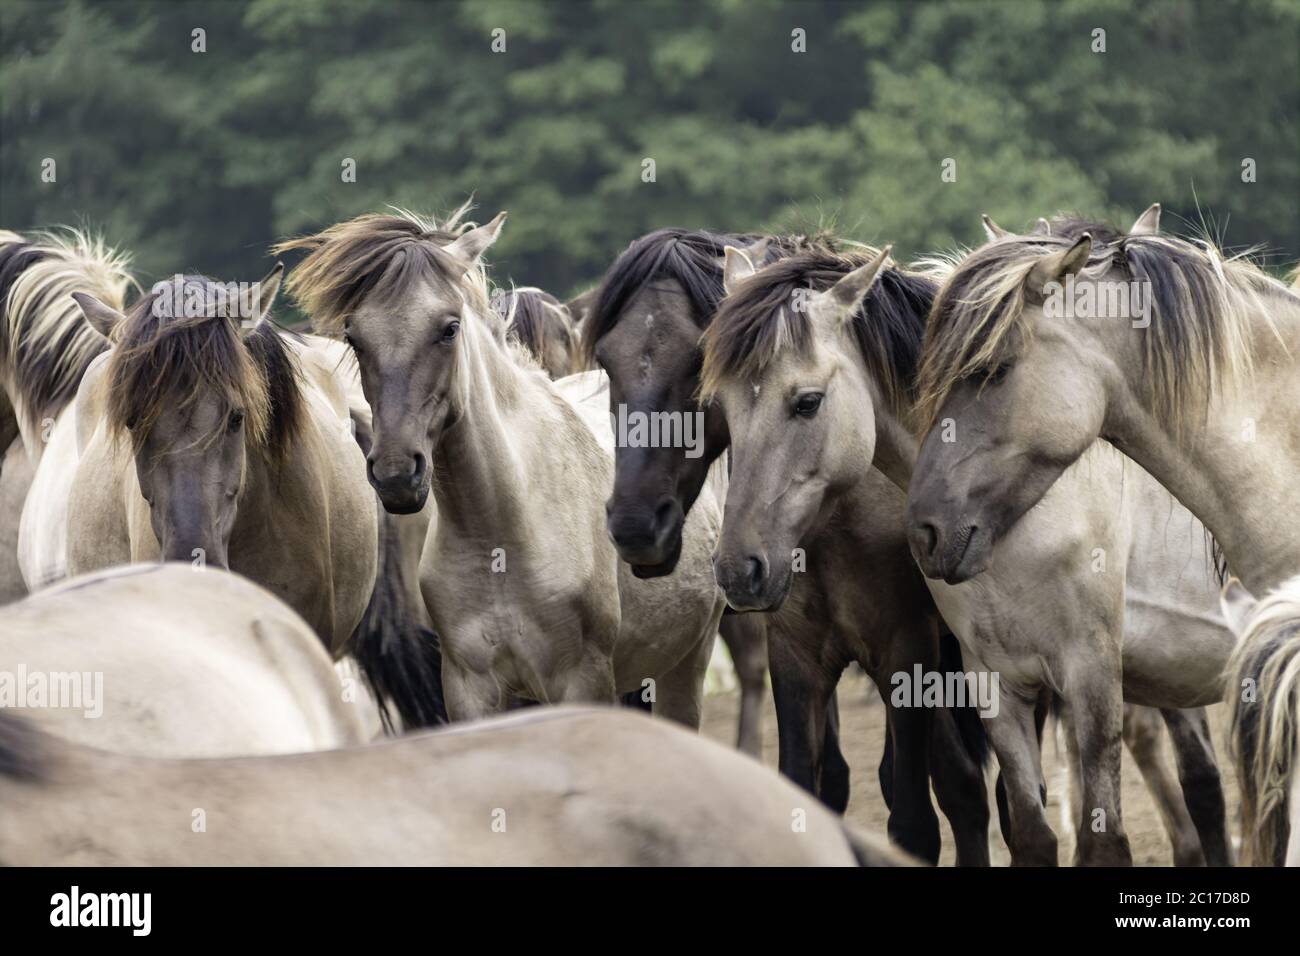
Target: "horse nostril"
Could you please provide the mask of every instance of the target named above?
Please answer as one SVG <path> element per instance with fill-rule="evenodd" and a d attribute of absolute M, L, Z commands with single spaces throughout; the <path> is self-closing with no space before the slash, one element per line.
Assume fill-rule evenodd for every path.
<path fill-rule="evenodd" d="M 373 483 L 378 482 L 374 471 L 375 461 L 374 456 L 368 456 L 366 460 L 367 464 L 367 473 L 369 481 Z"/>
<path fill-rule="evenodd" d="M 412 487 L 417 487 L 421 484 L 426 468 L 426 460 L 422 453 L 418 452 L 414 454 L 414 469 L 411 475 L 411 481 Z"/>
<path fill-rule="evenodd" d="M 923 522 L 920 526 L 925 555 L 929 556 L 933 556 L 936 552 L 938 545 L 938 534 L 936 526 L 929 522 Z"/>
<path fill-rule="evenodd" d="M 765 581 L 767 570 L 766 562 L 761 557 L 751 555 L 747 560 L 750 588 L 752 593 L 758 593 Z"/>

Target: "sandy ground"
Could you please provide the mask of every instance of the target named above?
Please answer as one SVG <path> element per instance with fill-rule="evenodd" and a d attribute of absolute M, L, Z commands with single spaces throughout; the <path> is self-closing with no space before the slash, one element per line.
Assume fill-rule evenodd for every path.
<path fill-rule="evenodd" d="M 841 745 L 851 768 L 851 794 L 847 817 L 867 829 L 884 834 L 888 814 L 879 789 L 877 769 L 883 750 L 885 725 L 884 706 L 864 675 L 849 673 L 840 685 Z M 1122 783 L 1122 812 L 1136 865 L 1172 866 L 1172 851 L 1155 805 L 1129 755 L 1125 750 Z M 1072 859 L 1074 839 L 1070 828 L 1062 826 L 1060 802 L 1065 785 L 1064 768 L 1050 721 L 1044 746 L 1044 766 L 1048 789 L 1048 819 L 1059 837 L 1059 860 L 1066 865 Z M 722 692 L 705 698 L 703 732 L 719 741 L 734 744 L 739 703 L 738 692 Z M 1236 782 L 1225 752 L 1224 707 L 1218 706 L 1211 710 L 1211 723 L 1228 805 L 1229 820 L 1235 823 L 1237 810 Z M 992 793 L 996 767 L 994 760 L 987 776 L 989 787 L 991 859 L 994 865 L 1008 865 L 1009 857 L 999 830 Z M 764 761 L 775 767 L 777 759 L 776 721 L 769 692 L 764 721 Z M 953 840 L 945 818 L 940 814 L 943 843 L 940 865 L 953 865 Z M 1170 749 L 1165 735 L 1166 753 Z"/>

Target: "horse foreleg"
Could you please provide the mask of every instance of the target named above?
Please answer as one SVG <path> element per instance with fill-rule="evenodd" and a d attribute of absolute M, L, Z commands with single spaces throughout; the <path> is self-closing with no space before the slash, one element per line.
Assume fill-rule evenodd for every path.
<path fill-rule="evenodd" d="M 712 652 L 714 638 L 711 634 L 658 679 L 654 704 L 654 711 L 657 715 L 668 718 L 695 730 L 699 729 L 702 716 L 702 703 L 704 679 Z"/>
<path fill-rule="evenodd" d="M 1123 717 L 1123 741 L 1133 759 L 1156 806 L 1172 847 L 1174 866 L 1205 866 L 1205 859 L 1195 827 L 1184 802 L 1183 793 L 1164 752 L 1161 720 L 1152 708 L 1125 703 Z"/>
<path fill-rule="evenodd" d="M 837 812 L 843 814 L 847 809 L 850 792 L 850 769 L 840 746 L 840 722 L 837 691 L 832 691 L 825 712 L 821 767 L 819 775 L 818 791 L 823 801 Z"/>
<path fill-rule="evenodd" d="M 953 831 L 957 866 L 989 866 L 988 829 L 990 814 L 983 767 L 968 750 L 951 709 L 943 708 L 935 713 L 931 762 L 931 774 L 936 798 Z"/>
<path fill-rule="evenodd" d="M 757 758 L 762 756 L 762 717 L 768 665 L 765 619 L 761 614 L 725 614 L 720 623 L 719 632 L 727 646 L 735 669 L 741 692 L 741 705 L 738 726 L 738 749 Z"/>
<path fill-rule="evenodd" d="M 925 707 L 889 708 L 888 729 L 893 742 L 893 796 L 887 826 L 890 839 L 909 852 L 928 862 L 937 863 L 940 849 L 940 834 L 938 818 L 931 803 L 929 781 L 930 777 L 929 756 L 934 711 Z"/>
<path fill-rule="evenodd" d="M 986 720 L 986 729 L 999 763 L 1006 819 L 1003 829 L 1014 866 L 1057 866 L 1057 838 L 1048 823 L 1042 801 L 1043 783 L 1038 735 L 1035 719 L 1035 700 L 1025 700 L 1004 685 L 998 713 Z"/>
<path fill-rule="evenodd" d="M 777 716 L 779 748 L 778 766 L 781 773 L 802 788 L 817 795 L 834 811 L 842 814 L 847 807 L 848 787 L 846 767 L 838 748 L 837 717 L 827 720 L 835 708 L 833 693 L 838 675 L 829 675 L 819 668 L 810 666 L 793 650 L 793 637 L 769 632 L 769 651 L 773 696 Z M 828 751 L 832 751 L 836 771 L 831 780 L 833 789 L 824 785 L 823 763 Z M 845 773 L 838 773 L 839 766 L 845 766 Z"/>
<path fill-rule="evenodd" d="M 1204 864 L 1212 866 L 1230 866 L 1234 863 L 1227 829 L 1225 801 L 1220 774 L 1214 752 L 1207 713 L 1204 708 L 1184 710 L 1162 709 L 1161 714 L 1170 733 L 1185 806 L 1198 835 Z"/>
<path fill-rule="evenodd" d="M 477 672 L 461 666 L 444 655 L 442 666 L 443 693 L 448 719 L 452 722 L 485 718 L 505 711 L 509 706 L 509 698 L 502 690 L 492 674 Z"/>
<path fill-rule="evenodd" d="M 1073 661 L 1066 678 L 1066 695 L 1070 706 L 1070 717 L 1078 750 L 1078 759 L 1082 774 L 1080 799 L 1081 814 L 1075 853 L 1075 865 L 1132 866 L 1131 850 L 1122 823 L 1120 781 L 1122 748 L 1123 704 L 1118 660 L 1097 664 L 1097 654 L 1081 647 L 1080 656 Z"/>

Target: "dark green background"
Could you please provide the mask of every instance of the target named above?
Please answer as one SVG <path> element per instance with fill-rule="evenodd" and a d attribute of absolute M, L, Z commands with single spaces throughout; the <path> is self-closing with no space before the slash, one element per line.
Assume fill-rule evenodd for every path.
<path fill-rule="evenodd" d="M 196 269 L 223 279 L 254 279 L 270 266 L 264 250 L 273 239 L 393 203 L 442 212 L 474 191 L 484 218 L 504 208 L 512 215 L 493 257 L 494 278 L 571 293 L 594 281 L 631 238 L 664 224 L 739 230 L 833 225 L 858 239 L 895 242 L 902 257 L 977 241 L 981 210 L 1010 227 L 1056 211 L 1076 211 L 1127 222 L 1153 200 L 1165 204 L 1167 228 L 1206 224 L 1230 247 L 1262 245 L 1276 267 L 1300 254 L 1300 1 L 789 3 L 737 0 L 686 3 L 326 0 L 36 2 L 0 0 L 1 226 L 19 230 L 57 223 L 89 223 L 132 252 L 143 279 Z M 58 182 L 39 181 L 43 157 L 57 159 Z M 206 29 L 207 53 L 191 53 L 191 29 Z M 507 53 L 490 52 L 491 30 L 506 30 Z M 344 157 L 357 160 L 357 183 L 340 181 Z M 1257 162 L 1258 182 L 1241 182 L 1242 158 Z M 657 183 L 640 181 L 644 157 L 657 161 Z M 791 52 L 791 30 L 806 30 L 807 53 Z M 957 183 L 941 182 L 940 163 L 956 159 Z M 1105 55 L 1090 50 L 1096 27 L 1107 30 Z"/>

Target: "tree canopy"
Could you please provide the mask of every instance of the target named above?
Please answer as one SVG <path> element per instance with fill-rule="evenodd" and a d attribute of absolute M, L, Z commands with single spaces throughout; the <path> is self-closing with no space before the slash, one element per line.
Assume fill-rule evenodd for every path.
<path fill-rule="evenodd" d="M 88 223 L 133 254 L 144 279 L 195 269 L 225 279 L 254 279 L 266 271 L 271 241 L 391 204 L 444 213 L 472 193 L 486 217 L 508 208 L 511 217 L 493 256 L 493 278 L 572 294 L 593 282 L 632 238 L 659 226 L 792 230 L 828 225 L 862 240 L 894 242 L 900 258 L 979 241 L 981 211 L 1012 228 L 1061 210 L 1127 222 L 1156 200 L 1175 229 L 1206 225 L 1230 247 L 1261 246 L 1276 265 L 1300 256 L 1300 4 L 1294 0 L 898 2 L 523 0 L 239 0 L 116 2 L 4 0 L 0 5 L 0 226 L 20 230 L 60 223 Z"/>

